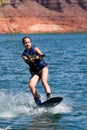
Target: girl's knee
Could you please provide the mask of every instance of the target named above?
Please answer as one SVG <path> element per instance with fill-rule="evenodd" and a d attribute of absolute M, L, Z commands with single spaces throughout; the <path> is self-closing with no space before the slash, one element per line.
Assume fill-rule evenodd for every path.
<path fill-rule="evenodd" d="M 31 90 L 33 87 L 32 83 L 28 83 L 30 84 L 28 85 Z"/>

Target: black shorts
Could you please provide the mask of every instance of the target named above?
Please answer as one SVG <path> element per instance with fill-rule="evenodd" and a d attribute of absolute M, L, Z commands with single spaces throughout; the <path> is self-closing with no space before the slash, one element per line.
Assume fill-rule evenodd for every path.
<path fill-rule="evenodd" d="M 42 74 L 42 69 L 46 67 L 47 67 L 47 65 L 45 66 L 40 70 L 38 72 L 34 72 L 30 73 L 32 74 L 31 78 L 35 75 L 39 76 L 40 79 Z"/>

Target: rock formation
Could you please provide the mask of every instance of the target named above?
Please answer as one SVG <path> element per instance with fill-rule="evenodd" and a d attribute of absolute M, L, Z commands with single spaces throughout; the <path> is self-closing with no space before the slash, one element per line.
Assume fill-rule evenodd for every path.
<path fill-rule="evenodd" d="M 44 33 L 48 32 L 52 33 L 52 32 L 56 33 L 73 32 L 87 32 L 87 0 L 4 0 L 4 2 L 1 2 L 0 7 L 0 33 L 10 33 L 10 31 L 14 33 Z"/>

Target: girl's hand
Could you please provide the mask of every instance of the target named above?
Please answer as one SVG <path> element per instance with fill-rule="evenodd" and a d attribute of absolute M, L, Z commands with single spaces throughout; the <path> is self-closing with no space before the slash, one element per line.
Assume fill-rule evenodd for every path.
<path fill-rule="evenodd" d="M 37 60 L 41 58 L 37 55 L 35 58 Z"/>

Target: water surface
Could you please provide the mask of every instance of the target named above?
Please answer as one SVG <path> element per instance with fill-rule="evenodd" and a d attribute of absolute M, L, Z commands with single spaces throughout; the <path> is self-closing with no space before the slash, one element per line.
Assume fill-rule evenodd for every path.
<path fill-rule="evenodd" d="M 30 77 L 30 74 L 28 70 L 28 67 L 21 58 L 21 55 L 23 51 L 23 46 L 21 42 L 22 37 L 26 35 L 22 34 L 17 34 L 11 35 L 7 34 L 9 35 L 0 35 L 0 130 L 10 129 L 15 130 L 86 130 L 87 128 L 87 72 L 87 34 L 42 34 L 28 35 L 32 38 L 32 43 L 40 48 L 45 55 L 46 53 L 46 57 L 45 59 L 48 64 L 49 68 L 49 77 L 48 81 L 50 86 L 51 86 L 53 96 L 61 96 L 64 98 L 63 102 L 56 106 L 56 107 L 48 109 L 44 108 L 40 108 L 36 109 L 33 107 L 35 106 L 33 98 L 29 89 L 28 88 L 28 81 Z M 46 97 L 44 90 L 41 83 L 37 84 L 37 89 L 40 95 L 41 95 L 42 101 L 44 101 Z"/>

